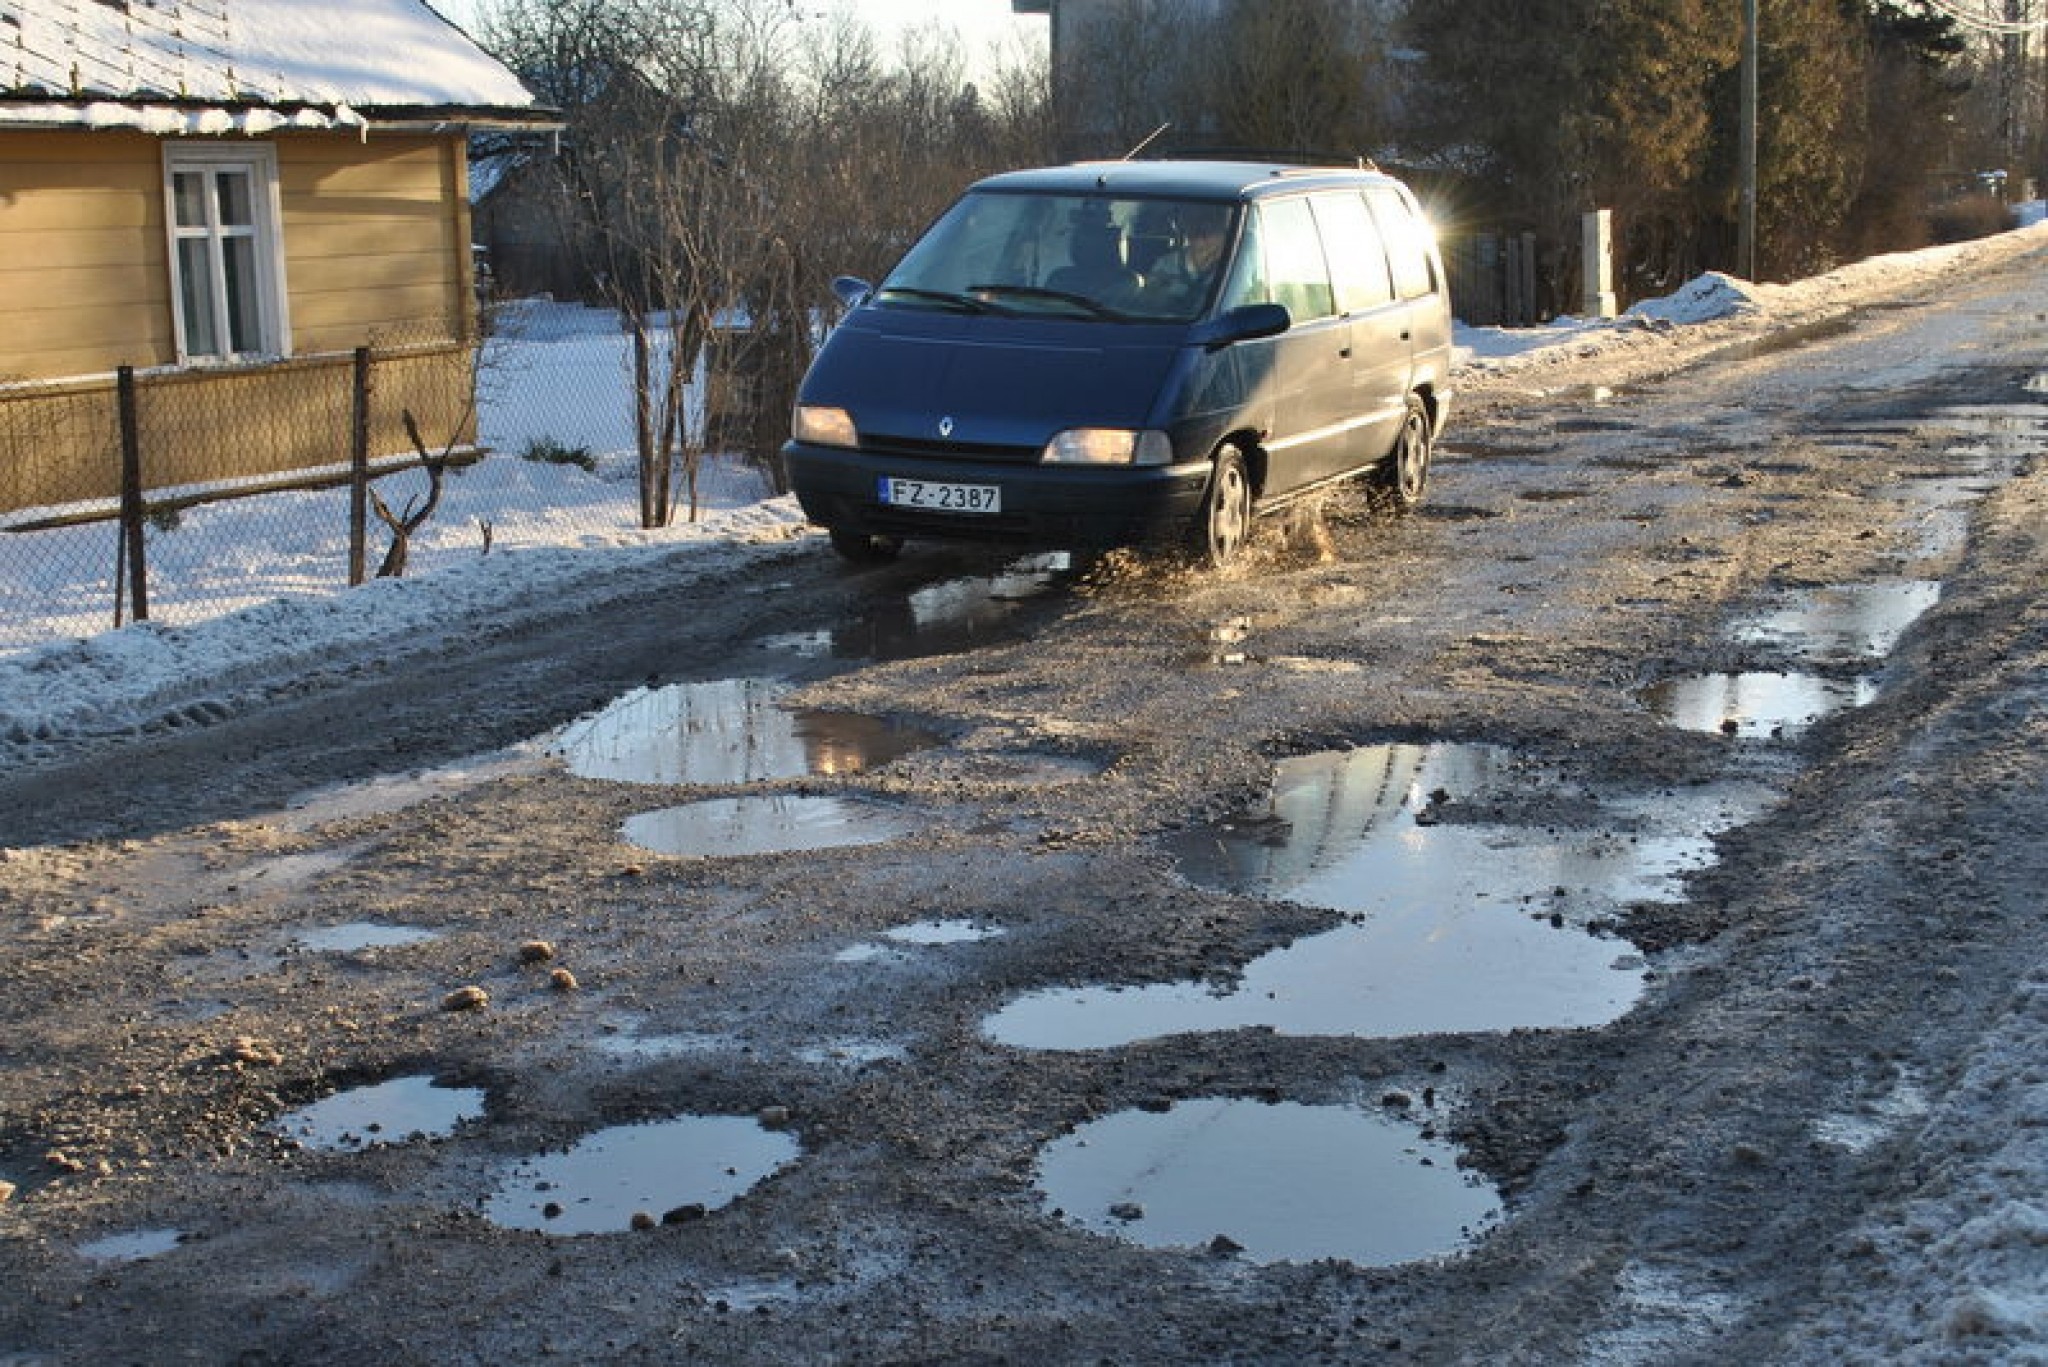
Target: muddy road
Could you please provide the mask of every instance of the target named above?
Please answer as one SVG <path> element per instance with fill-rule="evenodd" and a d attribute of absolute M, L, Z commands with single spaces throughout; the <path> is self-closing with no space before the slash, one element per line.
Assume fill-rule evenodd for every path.
<path fill-rule="evenodd" d="M 1672 1362 L 2007 1361 L 2041 1350 L 2038 1247 L 2017 1219 L 1970 1243 L 1965 1226 L 2039 1198 L 2040 1171 L 2014 1142 L 2048 1117 L 2025 1056 L 2048 968 L 2048 310 L 2037 234 L 1901 293 L 1874 283 L 1774 329 L 1712 325 L 1472 378 L 1421 514 L 1398 519 L 1351 495 L 1263 534 L 1248 567 L 1215 577 L 1124 557 L 1084 568 L 917 549 L 896 567 L 854 574 L 809 539 L 714 583 L 627 574 L 447 642 L 219 683 L 137 733 L 55 744 L 0 777 L 0 1182 L 0 1362 Z"/>

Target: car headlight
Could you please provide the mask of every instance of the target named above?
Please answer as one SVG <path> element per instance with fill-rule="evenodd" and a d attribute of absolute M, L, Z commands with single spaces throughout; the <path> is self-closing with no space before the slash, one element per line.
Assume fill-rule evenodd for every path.
<path fill-rule="evenodd" d="M 851 414 L 843 408 L 800 404 L 795 409 L 792 422 L 792 435 L 798 441 L 830 447 L 853 448 L 858 447 L 858 435 Z"/>
<path fill-rule="evenodd" d="M 1044 464 L 1157 466 L 1172 463 L 1172 443 L 1165 432 L 1157 430 L 1091 429 L 1065 430 L 1054 437 L 1043 450 L 1041 460 Z"/>

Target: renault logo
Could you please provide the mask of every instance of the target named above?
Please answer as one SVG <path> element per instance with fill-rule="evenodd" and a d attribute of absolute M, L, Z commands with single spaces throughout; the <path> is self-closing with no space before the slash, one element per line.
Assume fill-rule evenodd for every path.
<path fill-rule="evenodd" d="M 942 438 L 951 438 L 955 427 L 955 422 L 952 416 L 948 415 L 941 418 L 938 425 L 938 432 Z"/>

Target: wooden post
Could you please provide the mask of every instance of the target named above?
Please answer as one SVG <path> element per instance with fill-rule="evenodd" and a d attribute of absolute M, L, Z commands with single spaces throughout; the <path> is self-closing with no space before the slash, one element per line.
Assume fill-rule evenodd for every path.
<path fill-rule="evenodd" d="M 121 506 L 121 545 L 134 621 L 148 621 L 144 536 L 145 522 L 135 374 L 132 366 L 124 365 L 117 369 L 117 405 L 122 457 Z M 121 600 L 117 583 L 115 626 L 121 626 Z"/>
<path fill-rule="evenodd" d="M 1612 210 L 1600 209 L 1586 212 L 1582 217 L 1582 312 L 1584 316 L 1597 319 L 1614 319 L 1619 309 L 1613 285 Z"/>
<path fill-rule="evenodd" d="M 370 349 L 365 346 L 355 349 L 353 368 L 350 501 L 350 537 L 348 583 L 352 588 L 365 582 L 366 564 L 370 372 L 371 360 Z"/>

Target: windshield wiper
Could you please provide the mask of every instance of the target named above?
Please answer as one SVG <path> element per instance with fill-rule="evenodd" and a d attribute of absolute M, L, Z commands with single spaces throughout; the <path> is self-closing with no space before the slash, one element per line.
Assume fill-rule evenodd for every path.
<path fill-rule="evenodd" d="M 1067 291 L 1021 284 L 991 284 L 970 285 L 969 292 L 976 295 L 991 294 L 1005 294 L 1031 298 L 1048 299 L 1067 304 L 1083 310 L 1093 317 L 1111 321 L 1131 321 L 1132 315 L 1104 304 L 1088 296 Z"/>
<path fill-rule="evenodd" d="M 968 313 L 979 314 L 996 311 L 989 302 L 966 294 L 932 290 L 909 286 L 887 285 L 878 290 L 878 295 L 895 295 L 933 302 Z"/>

